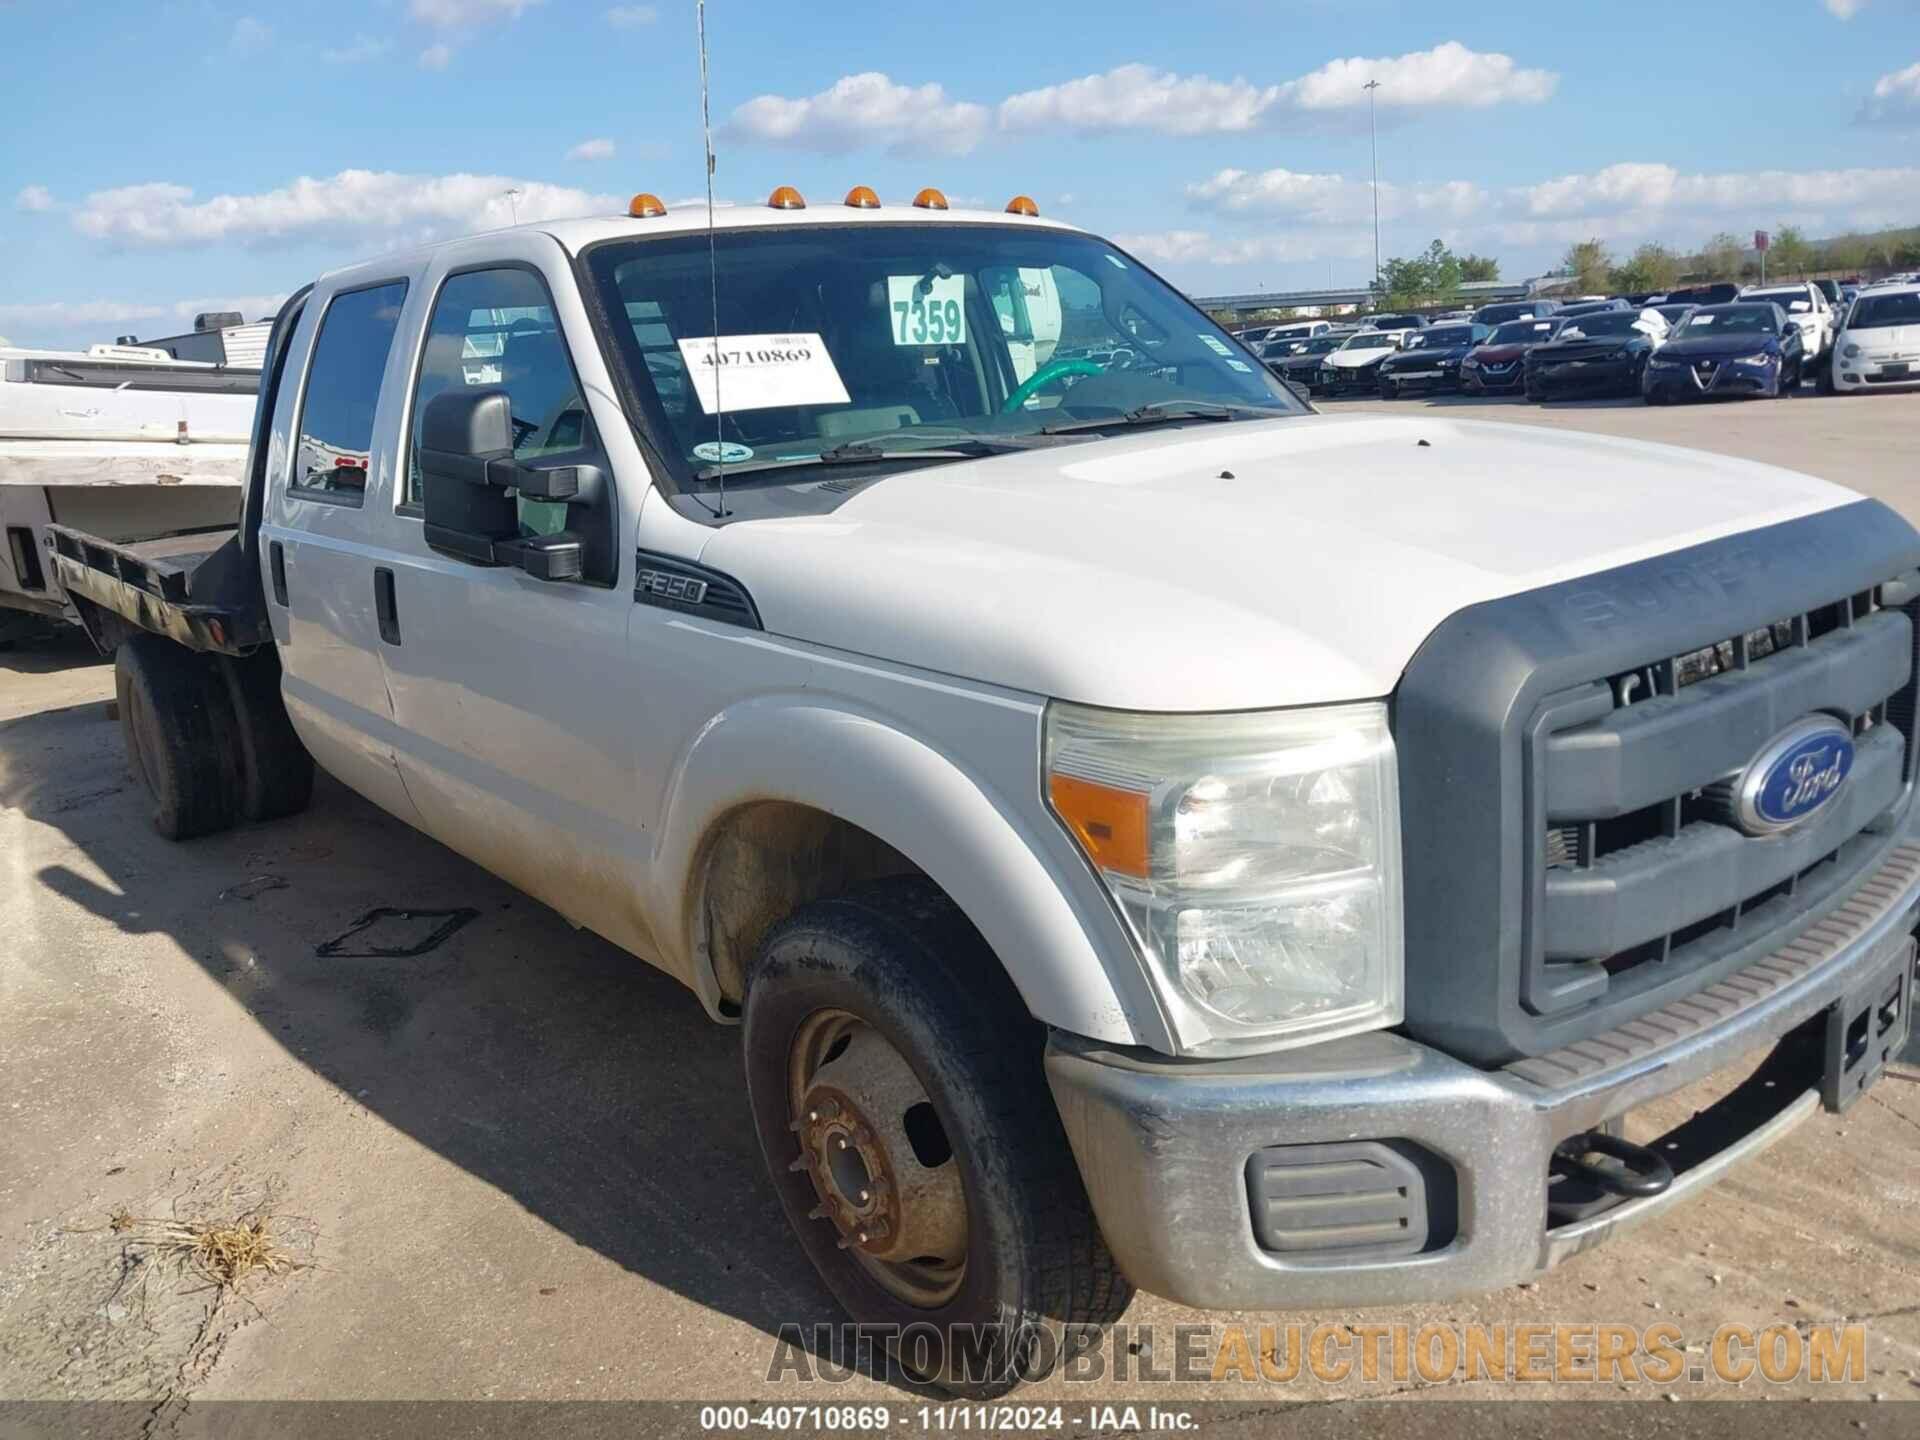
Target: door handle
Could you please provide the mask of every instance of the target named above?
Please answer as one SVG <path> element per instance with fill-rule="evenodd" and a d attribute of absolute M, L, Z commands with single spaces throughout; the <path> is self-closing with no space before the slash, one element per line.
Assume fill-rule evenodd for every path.
<path fill-rule="evenodd" d="M 284 548 L 282 542 L 274 541 L 270 543 L 270 568 L 273 597 L 276 603 L 284 609 L 288 606 L 288 592 Z"/>
<path fill-rule="evenodd" d="M 393 571 L 385 567 L 376 567 L 373 572 L 376 615 L 380 638 L 387 643 L 396 647 L 402 643 L 397 613 Z"/>

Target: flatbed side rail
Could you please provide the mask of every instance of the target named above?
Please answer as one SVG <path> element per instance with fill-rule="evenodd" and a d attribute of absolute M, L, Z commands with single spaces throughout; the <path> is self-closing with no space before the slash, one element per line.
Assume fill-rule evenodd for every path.
<path fill-rule="evenodd" d="M 100 610 L 138 629 L 164 635 L 193 650 L 243 656 L 272 640 L 263 606 L 199 598 L 219 591 L 218 579 L 241 558 L 237 542 L 230 536 L 218 549 L 187 557 L 147 555 L 58 524 L 49 526 L 55 571 L 98 649 L 109 652 L 118 638 L 118 627 L 101 623 Z"/>

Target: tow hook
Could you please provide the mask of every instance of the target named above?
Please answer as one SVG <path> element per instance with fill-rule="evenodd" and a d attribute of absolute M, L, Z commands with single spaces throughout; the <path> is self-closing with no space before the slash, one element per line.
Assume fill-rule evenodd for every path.
<path fill-rule="evenodd" d="M 1646 1198 L 1664 1193 L 1673 1183 L 1674 1173 L 1666 1160 L 1650 1149 L 1601 1130 L 1590 1130 L 1567 1138 L 1555 1149 L 1553 1170 L 1570 1178 L 1575 1178 L 1611 1194 L 1629 1198 Z M 1586 1157 L 1598 1154 L 1619 1162 L 1618 1168 L 1594 1163 Z"/>

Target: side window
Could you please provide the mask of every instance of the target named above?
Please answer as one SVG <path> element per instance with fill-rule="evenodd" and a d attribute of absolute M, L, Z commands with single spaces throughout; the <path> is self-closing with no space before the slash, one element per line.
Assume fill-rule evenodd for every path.
<path fill-rule="evenodd" d="M 431 316 L 413 402 L 407 498 L 413 504 L 422 499 L 417 454 L 425 408 L 437 395 L 467 387 L 503 388 L 510 397 L 516 461 L 580 452 L 594 443 L 585 403 L 543 279 L 528 269 L 503 267 L 454 275 L 443 284 Z M 532 533 L 551 533 L 565 526 L 566 504 L 521 500 L 522 528 Z"/>
<path fill-rule="evenodd" d="M 407 287 L 403 281 L 336 295 L 324 314 L 305 381 L 291 484 L 298 489 L 328 493 L 358 504 L 366 485 L 377 401 Z"/>

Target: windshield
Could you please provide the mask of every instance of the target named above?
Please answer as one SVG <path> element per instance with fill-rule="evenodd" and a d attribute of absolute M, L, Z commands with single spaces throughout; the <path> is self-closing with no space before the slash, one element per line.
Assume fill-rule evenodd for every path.
<path fill-rule="evenodd" d="M 1614 310 L 1581 315 L 1568 322 L 1560 331 L 1556 339 L 1629 335 L 1635 333 L 1642 319 L 1636 311 Z"/>
<path fill-rule="evenodd" d="M 1496 345 L 1522 344 L 1547 339 L 1558 327 L 1557 322 L 1540 320 L 1513 321 L 1500 326 L 1486 343 Z"/>
<path fill-rule="evenodd" d="M 1688 314 L 1694 307 L 1682 304 L 1655 307 L 1655 313 L 1659 314 L 1670 326 L 1676 324 Z"/>
<path fill-rule="evenodd" d="M 1920 324 L 1920 292 L 1898 293 L 1866 296 L 1856 301 L 1847 325 L 1850 330 L 1881 328 L 1902 325 Z"/>
<path fill-rule="evenodd" d="M 953 445 L 964 454 L 1098 424 L 1171 423 L 1185 417 L 1234 418 L 1244 413 L 1309 413 L 1286 388 L 1190 302 L 1100 240 L 1070 231 L 967 223 L 862 224 L 723 231 L 713 236 L 713 275 L 706 231 L 603 244 L 588 250 L 586 261 L 633 389 L 694 481 L 773 467 Z"/>
<path fill-rule="evenodd" d="M 1467 345 L 1473 343 L 1474 333 L 1470 325 L 1433 327 L 1414 337 L 1411 343 L 1416 348 L 1443 348 Z"/>
<path fill-rule="evenodd" d="M 1797 305 L 1802 311 L 1813 308 L 1808 290 L 1799 286 L 1785 289 L 1760 290 L 1747 292 L 1742 298 L 1749 301 L 1775 303 L 1785 311 Z"/>
<path fill-rule="evenodd" d="M 1398 337 L 1392 333 L 1375 331 L 1357 332 L 1348 337 L 1339 348 L 1343 349 L 1362 350 L 1393 348 L 1396 344 Z"/>
<path fill-rule="evenodd" d="M 1324 354 L 1340 348 L 1348 337 L 1343 335 L 1318 337 L 1308 342 L 1302 349 L 1300 353 L 1311 355 Z"/>
<path fill-rule="evenodd" d="M 1772 303 L 1714 307 L 1698 310 L 1685 321 L 1675 333 L 1674 338 L 1699 339 L 1725 333 L 1752 333 L 1772 335 L 1778 333 L 1777 309 Z"/>

